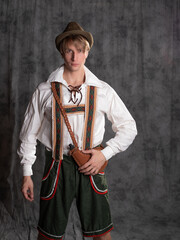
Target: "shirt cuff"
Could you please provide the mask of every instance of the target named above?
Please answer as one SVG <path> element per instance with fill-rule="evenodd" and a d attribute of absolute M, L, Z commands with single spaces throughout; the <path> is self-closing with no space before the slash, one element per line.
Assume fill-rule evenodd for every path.
<path fill-rule="evenodd" d="M 105 157 L 106 159 L 107 160 L 108 160 L 113 156 L 115 155 L 112 149 L 110 148 L 112 147 L 106 146 L 105 148 L 101 150 L 101 151 Z"/>
<path fill-rule="evenodd" d="M 29 176 L 33 175 L 32 168 L 32 166 L 31 165 L 23 164 L 22 169 L 23 167 L 23 176 Z"/>

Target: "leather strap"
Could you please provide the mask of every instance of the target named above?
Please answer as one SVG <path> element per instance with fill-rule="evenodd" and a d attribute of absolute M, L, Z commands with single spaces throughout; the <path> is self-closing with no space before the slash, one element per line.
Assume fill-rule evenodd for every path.
<path fill-rule="evenodd" d="M 78 148 L 78 145 L 73 132 L 70 124 L 66 113 L 63 107 L 61 101 L 60 103 L 60 99 L 57 93 L 55 85 L 57 83 L 53 82 L 51 84 L 54 97 L 55 97 L 55 99 L 57 102 L 60 108 L 62 114 L 64 118 L 66 126 L 67 126 L 69 133 L 73 142 L 74 146 Z"/>

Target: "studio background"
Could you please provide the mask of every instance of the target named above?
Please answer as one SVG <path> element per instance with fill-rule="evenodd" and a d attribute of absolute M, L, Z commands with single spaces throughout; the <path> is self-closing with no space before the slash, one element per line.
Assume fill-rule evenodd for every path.
<path fill-rule="evenodd" d="M 75 0 L 30 0 L 0 0 L 0 121 L 0 151 L 1 155 L 0 162 L 0 240 L 35 240 L 37 235 L 36 227 L 39 213 L 39 193 L 43 167 L 44 148 L 40 144 L 37 153 L 38 158 L 34 166 L 35 201 L 31 203 L 24 200 L 21 193 L 22 172 L 16 152 L 19 144 L 18 137 L 23 120 L 23 116 L 32 94 L 39 83 L 47 80 L 50 73 L 62 64 L 62 60 L 54 42 L 56 36 L 63 31 L 69 21 L 76 21 L 94 36 L 94 44 L 87 61 L 86 66 L 97 76 L 111 85 L 117 92 L 137 122 L 138 134 L 134 142 L 127 151 L 117 155 L 110 160 L 107 170 L 112 215 L 115 228 L 112 232 L 112 239 L 121 240 L 180 240 L 180 161 L 179 157 L 180 147 L 180 107 L 179 103 L 180 79 L 180 0 L 174 0 Z M 75 206 L 73 204 L 66 234 L 64 240 L 82 240 L 80 224 Z M 106 127 L 105 141 L 112 137 L 111 123 L 107 122 Z"/>

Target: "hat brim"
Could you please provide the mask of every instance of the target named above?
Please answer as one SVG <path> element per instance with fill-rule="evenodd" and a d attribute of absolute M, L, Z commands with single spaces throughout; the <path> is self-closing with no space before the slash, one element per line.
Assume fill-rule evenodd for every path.
<path fill-rule="evenodd" d="M 65 32 L 61 34 L 58 35 L 55 40 L 56 46 L 56 47 L 58 50 L 59 52 L 59 49 L 61 41 L 67 37 L 74 35 L 80 35 L 87 39 L 88 43 L 89 41 L 90 49 L 93 45 L 93 37 L 91 33 L 79 30 L 74 30 L 66 32 Z"/>

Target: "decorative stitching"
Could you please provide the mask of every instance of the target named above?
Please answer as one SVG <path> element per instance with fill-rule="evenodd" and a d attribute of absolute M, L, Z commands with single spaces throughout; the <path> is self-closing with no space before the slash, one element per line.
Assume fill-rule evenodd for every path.
<path fill-rule="evenodd" d="M 48 172 L 45 177 L 42 178 L 42 181 L 45 181 L 48 177 L 52 168 L 53 168 L 55 160 L 54 162 L 54 158 L 53 160 L 50 167 Z"/>
<path fill-rule="evenodd" d="M 90 181 L 93 188 L 96 193 L 101 194 L 106 194 L 108 191 L 108 189 L 102 190 L 98 189 L 98 188 L 95 183 L 94 180 L 93 176 L 90 175 L 89 178 L 90 176 Z"/>
<path fill-rule="evenodd" d="M 113 227 L 104 233 L 97 235 L 89 235 L 83 234 L 85 238 L 86 237 L 98 237 L 102 236 L 106 234 L 115 228 Z"/>
<path fill-rule="evenodd" d="M 45 197 L 41 197 L 42 200 L 49 200 L 53 198 L 56 192 L 57 187 L 58 183 L 59 177 L 61 166 L 62 160 L 60 160 L 58 164 L 58 166 L 55 180 L 53 186 L 51 193 L 47 196 Z"/>
<path fill-rule="evenodd" d="M 87 233 L 87 234 L 96 232 L 100 232 L 108 228 L 114 224 L 112 223 L 111 222 L 108 226 L 102 229 L 93 231 L 83 231 L 83 233 Z"/>
<path fill-rule="evenodd" d="M 97 91 L 96 87 L 92 86 L 88 86 L 87 92 L 86 103 L 86 111 L 85 122 L 84 137 L 84 141 L 83 145 L 84 149 L 88 149 L 92 148 L 93 130 L 95 118 L 96 104 L 96 99 Z"/>
<path fill-rule="evenodd" d="M 53 152 L 53 157 L 57 160 L 63 159 L 62 158 L 62 137 L 63 127 L 62 114 L 59 106 L 54 97 L 53 95 L 54 106 L 53 110 L 54 110 L 53 116 L 55 117 L 54 126 L 54 133 Z M 60 84 L 56 82 L 55 85 L 55 86 L 57 93 L 58 97 L 62 100 L 61 88 L 62 90 L 61 84 Z"/>
<path fill-rule="evenodd" d="M 59 236 L 53 235 L 49 233 L 48 233 L 38 226 L 39 233 L 46 238 L 52 240 L 61 240 L 63 237 L 63 235 Z M 54 239 L 48 237 L 43 234 L 42 233 L 42 232 L 50 236 L 51 237 L 59 238 L 60 239 L 56 239 L 52 238 Z"/>
<path fill-rule="evenodd" d="M 77 106 L 71 107 L 65 106 L 67 107 L 63 107 L 65 108 L 65 112 L 68 113 L 74 113 L 81 112 L 85 112 L 85 106 L 81 106 L 75 107 Z"/>

